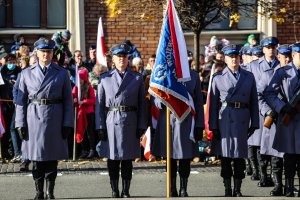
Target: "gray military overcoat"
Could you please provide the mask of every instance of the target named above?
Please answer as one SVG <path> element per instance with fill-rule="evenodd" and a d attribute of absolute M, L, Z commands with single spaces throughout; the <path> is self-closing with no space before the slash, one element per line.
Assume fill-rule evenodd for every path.
<path fill-rule="evenodd" d="M 284 67 L 277 70 L 276 71 L 269 85 L 266 89 L 264 93 L 266 99 L 271 108 L 275 110 L 279 114 L 276 129 L 275 140 L 274 138 L 273 148 L 280 152 L 292 154 L 300 154 L 300 113 L 297 113 L 287 126 L 282 123 L 282 119 L 283 115 L 280 112 L 283 107 L 286 103 L 285 101 L 281 100 L 278 96 L 279 93 L 285 97 L 288 102 L 293 96 L 295 92 L 300 86 L 300 82 L 299 75 L 296 68 L 293 63 L 289 63 L 288 65 Z"/>
<path fill-rule="evenodd" d="M 265 119 L 266 113 L 271 110 L 272 110 L 268 104 L 263 94 L 265 89 L 266 89 L 273 76 L 273 75 L 278 68 L 280 68 L 280 65 L 278 65 L 274 68 L 269 66 L 270 65 L 261 65 L 260 69 L 261 73 L 261 77 L 257 84 L 258 96 L 260 115 L 261 118 Z M 276 127 L 275 123 L 273 123 L 270 129 L 265 127 L 262 125 L 261 145 L 260 146 L 260 154 L 275 156 L 279 157 L 283 157 L 283 153 L 281 153 L 276 150 L 272 147 L 275 136 L 276 131 Z"/>
<path fill-rule="evenodd" d="M 72 93 L 68 73 L 65 69 L 53 63 L 49 67 L 45 76 L 43 74 L 38 63 L 37 63 L 21 72 L 16 111 L 16 127 L 28 127 L 29 139 L 30 140 L 22 142 L 22 158 L 37 161 L 44 161 L 68 159 L 68 149 L 67 140 L 63 140 L 61 131 L 63 126 L 72 127 L 74 126 L 74 115 Z M 29 103 L 29 99 L 61 99 L 62 103 L 57 104 L 41 105 Z"/>
<path fill-rule="evenodd" d="M 259 128 L 258 104 L 256 84 L 253 74 L 240 68 L 240 76 L 238 81 L 233 75 L 229 68 L 227 66 L 223 71 L 215 74 L 213 78 L 210 99 L 211 100 L 209 112 L 209 126 L 211 130 L 217 129 L 220 130 L 221 136 L 221 142 L 213 138 L 212 145 L 212 150 L 215 154 L 231 158 L 247 158 L 248 151 L 247 140 L 248 130 L 249 126 L 255 128 Z M 227 106 L 221 102 L 241 102 L 249 105 L 249 108 L 235 108 Z"/>
<path fill-rule="evenodd" d="M 146 109 L 145 92 L 143 78 L 140 74 L 127 69 L 123 79 L 121 77 L 116 68 L 112 70 L 101 75 L 100 79 L 100 83 L 98 86 L 95 112 L 96 118 L 96 129 L 106 129 L 108 134 L 108 148 L 106 157 L 113 160 L 131 160 L 140 157 L 140 145 L 139 140 L 136 136 L 137 129 L 147 129 L 145 107 Z M 127 106 L 136 107 L 138 111 L 125 112 L 117 111 L 110 111 L 106 112 L 106 107 L 117 107 L 119 106 Z"/>
<path fill-rule="evenodd" d="M 265 70 L 276 67 L 279 63 L 280 62 L 276 59 L 274 59 L 274 61 L 272 64 L 272 66 L 269 65 L 264 56 L 259 59 L 251 62 L 247 70 L 253 73 L 253 74 L 255 78 L 257 86 L 258 84 L 258 83 L 262 77 L 262 72 L 263 74 Z M 255 130 L 254 134 L 248 139 L 248 145 L 255 146 L 261 146 L 262 143 L 264 143 L 264 141 L 261 141 L 262 137 L 263 131 L 264 116 L 260 115 L 259 116 L 259 129 Z"/>
<path fill-rule="evenodd" d="M 176 159 L 189 159 L 193 158 L 196 154 L 197 148 L 196 144 L 190 138 L 192 119 L 193 117 L 191 113 L 180 123 L 175 116 L 171 113 L 170 117 L 171 131 L 171 158 Z M 195 71 L 191 71 L 191 80 L 185 83 L 187 89 L 189 93 L 192 97 L 194 102 L 196 116 L 195 121 L 195 127 L 204 128 L 204 118 L 203 103 L 203 99 L 201 91 L 201 86 L 199 76 Z M 166 109 L 162 109 L 162 104 L 159 99 L 155 99 L 155 103 L 158 108 L 160 108 L 160 112 L 154 140 L 153 145 L 152 154 L 156 156 L 166 157 Z"/>

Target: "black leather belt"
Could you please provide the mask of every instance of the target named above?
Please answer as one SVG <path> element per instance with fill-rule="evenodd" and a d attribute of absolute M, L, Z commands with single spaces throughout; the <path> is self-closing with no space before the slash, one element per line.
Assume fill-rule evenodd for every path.
<path fill-rule="evenodd" d="M 118 106 L 114 107 L 106 107 L 106 111 L 115 111 L 126 112 L 137 111 L 137 107 L 131 106 Z"/>
<path fill-rule="evenodd" d="M 62 103 L 62 99 L 30 99 L 29 102 L 34 104 L 45 105 L 54 104 L 58 104 Z"/>
<path fill-rule="evenodd" d="M 234 108 L 249 108 L 249 104 L 240 102 L 224 102 L 223 101 L 222 106 L 228 106 Z"/>

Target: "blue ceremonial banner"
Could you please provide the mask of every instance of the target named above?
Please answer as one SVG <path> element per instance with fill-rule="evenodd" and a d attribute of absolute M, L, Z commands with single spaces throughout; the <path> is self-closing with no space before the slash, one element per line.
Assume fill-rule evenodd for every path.
<path fill-rule="evenodd" d="M 191 110 L 189 103 L 189 95 L 183 81 L 190 81 L 190 71 L 189 67 L 185 40 L 175 8 L 172 0 L 168 0 L 167 10 L 162 28 L 159 45 L 157 51 L 157 55 L 150 81 L 149 93 L 155 97 L 160 99 L 172 112 L 178 119 L 180 121 L 184 120 Z"/>

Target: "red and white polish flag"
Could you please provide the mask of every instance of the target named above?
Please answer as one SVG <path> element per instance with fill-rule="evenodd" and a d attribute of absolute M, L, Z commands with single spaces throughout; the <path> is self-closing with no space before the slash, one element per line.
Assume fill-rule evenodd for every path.
<path fill-rule="evenodd" d="M 96 53 L 96 63 L 99 64 L 103 65 L 103 66 L 107 67 L 106 55 L 105 54 L 106 52 L 105 47 L 103 27 L 102 23 L 102 19 L 100 16 L 98 26 L 97 40 Z"/>

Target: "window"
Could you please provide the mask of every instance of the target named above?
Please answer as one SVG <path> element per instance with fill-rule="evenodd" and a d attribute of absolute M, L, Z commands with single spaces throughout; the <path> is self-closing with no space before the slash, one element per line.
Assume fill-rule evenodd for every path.
<path fill-rule="evenodd" d="M 226 18 L 222 20 L 223 21 L 217 23 L 213 23 L 207 26 L 205 30 L 256 30 L 257 28 L 257 17 L 253 15 L 251 7 L 245 7 L 243 8 L 237 8 L 240 18 L 239 17 L 239 22 L 231 27 L 229 27 L 230 20 L 229 19 L 229 12 L 225 14 L 226 16 Z M 242 3 L 246 3 L 253 4 L 257 1 L 255 0 L 238 0 Z"/>
<path fill-rule="evenodd" d="M 66 0 L 6 0 L 3 6 L 0 3 L 0 27 L 11 28 L 66 28 Z"/>

